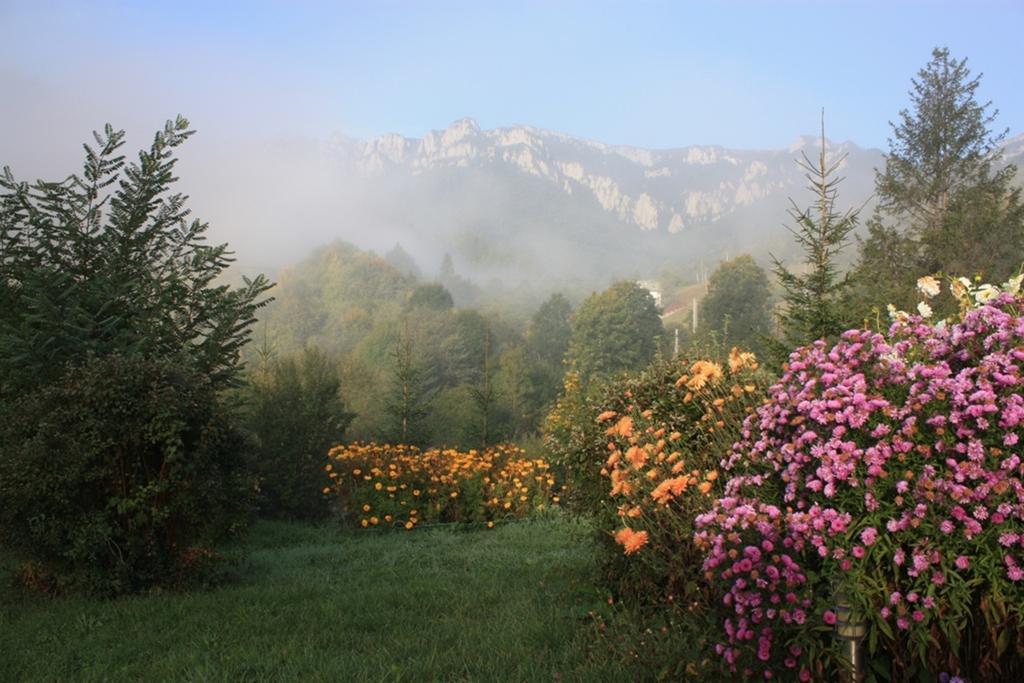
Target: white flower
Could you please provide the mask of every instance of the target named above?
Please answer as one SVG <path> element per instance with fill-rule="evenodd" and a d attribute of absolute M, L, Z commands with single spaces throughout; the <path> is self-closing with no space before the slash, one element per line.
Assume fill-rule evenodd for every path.
<path fill-rule="evenodd" d="M 905 321 L 909 317 L 906 312 L 901 310 L 897 310 L 895 306 L 891 303 L 887 305 L 887 311 L 889 316 L 891 320 L 900 322 Z"/>
<path fill-rule="evenodd" d="M 1015 295 L 1019 293 L 1021 286 L 1023 280 L 1024 282 L 1024 273 L 1023 273 L 1009 279 L 1003 286 L 1003 290 L 1011 294 Z"/>
<path fill-rule="evenodd" d="M 939 294 L 941 289 L 939 281 L 931 275 L 922 277 L 917 280 L 917 288 L 923 296 L 927 299 L 933 298 Z"/>
<path fill-rule="evenodd" d="M 928 304 L 924 302 L 920 302 L 917 307 L 917 309 L 920 314 L 922 318 L 930 318 L 933 313 L 932 308 Z"/>
<path fill-rule="evenodd" d="M 974 294 L 976 301 L 980 304 L 986 303 L 997 296 L 999 293 L 999 289 L 989 284 L 986 284 L 979 287 Z"/>

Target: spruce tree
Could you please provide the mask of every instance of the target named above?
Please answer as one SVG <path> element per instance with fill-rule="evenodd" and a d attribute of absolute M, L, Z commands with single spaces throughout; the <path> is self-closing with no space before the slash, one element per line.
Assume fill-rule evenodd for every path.
<path fill-rule="evenodd" d="M 845 154 L 830 160 L 827 156 L 823 116 L 819 156 L 814 162 L 805 154 L 797 162 L 808 180 L 808 187 L 815 195 L 815 203 L 807 209 L 800 208 L 792 199 L 789 213 L 796 225 L 788 228 L 803 251 L 805 268 L 803 272 L 792 272 L 778 259 L 773 256 L 774 272 L 783 290 L 784 308 L 778 315 L 782 338 L 778 353 L 823 338 L 833 338 L 846 329 L 849 320 L 844 309 L 844 300 L 849 285 L 848 278 L 840 275 L 837 258 L 857 224 L 858 211 L 852 209 L 840 214 L 836 210 L 837 188 L 843 178 L 835 176 L 846 158 Z"/>
<path fill-rule="evenodd" d="M 853 273 L 857 291 L 851 306 L 865 318 L 890 303 L 907 310 L 916 303 L 915 281 L 923 275 L 941 272 L 951 275 L 980 275 L 986 280 L 1000 282 L 1017 270 L 1024 259 L 1024 216 L 1019 189 L 1011 184 L 1017 168 L 1010 166 L 999 168 L 1000 146 L 1007 133 L 990 131 L 998 113 L 989 103 L 976 100 L 982 75 L 972 76 L 966 59 L 953 59 L 947 48 L 935 48 L 930 62 L 914 77 L 909 95 L 911 107 L 900 111 L 898 123 L 890 123 L 893 132 L 884 170 L 876 171 L 876 195 L 880 202 L 868 225 L 868 237 L 860 243 L 858 262 Z M 939 311 L 953 305 L 950 301 L 938 300 Z"/>

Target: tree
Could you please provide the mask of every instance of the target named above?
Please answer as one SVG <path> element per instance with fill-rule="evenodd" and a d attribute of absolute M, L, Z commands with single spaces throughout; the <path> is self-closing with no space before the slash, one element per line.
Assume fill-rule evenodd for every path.
<path fill-rule="evenodd" d="M 431 394 L 428 384 L 429 376 L 427 370 L 415 355 L 413 337 L 407 322 L 404 331 L 391 353 L 391 358 L 393 363 L 391 389 L 384 399 L 384 410 L 391 419 L 388 437 L 394 441 L 405 444 L 422 445 L 426 440 L 424 421 L 428 414 Z"/>
<path fill-rule="evenodd" d="M 908 93 L 913 108 L 899 111 L 900 123 L 889 123 L 893 130 L 884 171 L 876 171 L 876 192 L 883 210 L 888 214 L 908 219 L 908 227 L 920 236 L 940 230 L 954 197 L 962 190 L 983 185 L 993 180 L 992 164 L 999 156 L 999 143 L 1005 138 L 1007 131 L 992 136 L 989 128 L 999 111 L 989 112 L 991 101 L 981 105 L 975 98 L 981 75 L 972 78 L 965 59 L 958 61 L 950 57 L 948 48 L 934 48 L 931 60 L 912 81 L 912 90 Z"/>
<path fill-rule="evenodd" d="M 707 294 L 702 301 L 703 318 L 702 325 L 706 330 L 717 331 L 727 346 L 738 346 L 758 352 L 762 350 L 763 341 L 771 332 L 771 310 L 769 284 L 764 270 L 748 255 L 742 255 L 731 260 L 722 262 L 709 278 Z"/>
<path fill-rule="evenodd" d="M 530 366 L 525 348 L 521 345 L 517 345 L 504 352 L 499 358 L 498 369 L 495 379 L 496 388 L 508 417 L 509 436 L 514 441 L 526 432 L 533 422 L 535 406 L 531 398 L 536 389 L 531 380 Z"/>
<path fill-rule="evenodd" d="M 155 358 L 173 357 L 220 386 L 233 381 L 240 367 L 239 353 L 250 334 L 256 310 L 268 301 L 263 295 L 272 285 L 261 275 L 235 289 L 219 282 L 232 257 L 226 245 L 205 245 L 206 223 L 190 218 L 185 195 L 168 192 L 176 180 L 174 151 L 194 133 L 180 116 L 156 134 L 150 149 L 139 152 L 138 162 L 128 163 L 118 153 L 125 134 L 107 125 L 103 134 L 94 134 L 97 148 L 87 145 L 83 175 L 72 175 L 62 182 L 19 183 L 6 166 L 0 179 L 0 381 L 0 396 L 53 379 L 69 364 L 79 364 L 89 357 L 117 353 Z"/>
<path fill-rule="evenodd" d="M 947 48 L 935 48 L 930 62 L 912 79 L 911 108 L 899 111 L 900 123 L 890 123 L 893 132 L 884 170 L 876 172 L 876 192 L 880 203 L 869 225 L 868 237 L 860 244 L 859 257 L 854 273 L 861 314 L 866 316 L 870 307 L 881 308 L 890 303 L 908 309 L 918 300 L 914 287 L 917 277 L 942 271 L 950 275 L 979 274 L 986 280 L 1001 281 L 1017 270 L 1024 259 L 1024 216 L 1019 189 L 1011 184 L 1016 170 L 1012 165 L 995 170 L 1006 131 L 994 134 L 989 130 L 999 112 L 975 99 L 982 76 L 972 76 L 965 60 L 952 59 Z M 941 308 L 954 305 L 941 299 L 933 303 Z"/>
<path fill-rule="evenodd" d="M 804 272 L 797 273 L 790 270 L 778 259 L 773 256 L 774 272 L 783 290 L 784 308 L 778 316 L 782 335 L 780 353 L 822 338 L 834 337 L 846 329 L 848 317 L 844 307 L 844 299 L 849 287 L 848 278 L 840 277 L 836 259 L 857 224 L 858 212 L 852 209 L 841 214 L 836 212 L 837 188 L 842 179 L 834 177 L 846 158 L 845 154 L 831 160 L 827 156 L 823 116 L 820 152 L 816 163 L 805 154 L 798 162 L 816 199 L 812 206 L 803 210 L 792 199 L 789 214 L 797 225 L 788 228 L 804 252 Z"/>
<path fill-rule="evenodd" d="M 560 371 L 568 349 L 572 331 L 570 322 L 572 306 L 562 293 L 554 293 L 542 304 L 532 317 L 526 336 L 531 353 L 543 363 Z M 559 383 L 561 378 L 561 372 L 559 372 Z"/>
<path fill-rule="evenodd" d="M 213 556 L 209 546 L 239 526 L 253 486 L 243 464 L 244 443 L 223 403 L 223 390 L 235 381 L 241 368 L 240 353 L 271 284 L 262 275 L 235 289 L 220 282 L 231 259 L 226 245 L 205 245 L 206 224 L 190 218 L 185 195 L 173 193 L 175 149 L 193 134 L 181 116 L 155 135 L 152 145 L 129 164 L 118 153 L 125 134 L 108 125 L 93 147 L 86 145 L 84 171 L 59 182 L 20 183 L 6 167 L 0 181 L 0 434 L 0 542 L 39 562 L 54 583 L 113 593 L 177 583 Z"/>
<path fill-rule="evenodd" d="M 404 274 L 413 278 L 418 278 L 422 276 L 419 268 L 415 261 L 401 245 L 397 241 L 393 248 L 385 254 L 384 259 L 391 265 Z"/>
<path fill-rule="evenodd" d="M 326 499 L 317 494 L 324 483 L 324 457 L 330 447 L 340 441 L 354 415 L 348 412 L 340 396 L 340 382 L 337 366 L 316 348 L 307 348 L 301 354 L 280 358 L 265 355 L 263 361 L 251 374 L 244 395 L 246 399 L 245 425 L 255 440 L 250 460 L 259 480 L 259 503 L 264 514 L 314 520 L 328 511 Z"/>
<path fill-rule="evenodd" d="M 406 310 L 422 308 L 438 311 L 446 311 L 453 308 L 453 297 L 444 286 L 438 283 L 429 283 L 417 286 L 410 294 L 406 305 Z"/>
<path fill-rule="evenodd" d="M 567 356 L 570 366 L 585 382 L 598 375 L 610 375 L 627 370 L 640 370 L 654 359 L 664 332 L 658 310 L 649 292 L 634 282 L 620 281 L 599 294 L 593 294 L 584 301 L 571 318 L 572 333 Z"/>
<path fill-rule="evenodd" d="M 470 393 L 479 418 L 479 430 L 481 447 L 486 448 L 490 442 L 494 427 L 494 414 L 498 396 L 494 380 L 494 363 L 492 359 L 492 336 L 489 327 L 484 329 L 482 362 L 478 381 L 470 389 Z"/>

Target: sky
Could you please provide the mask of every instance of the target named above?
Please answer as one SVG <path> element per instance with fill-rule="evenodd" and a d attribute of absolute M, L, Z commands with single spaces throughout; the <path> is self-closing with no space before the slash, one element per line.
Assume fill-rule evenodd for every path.
<path fill-rule="evenodd" d="M 610 143 L 659 148 L 711 143 L 738 148 L 781 148 L 817 128 L 820 108 L 825 108 L 829 138 L 885 149 L 890 122 L 906 104 L 911 76 L 928 61 L 933 46 L 945 45 L 983 76 L 981 95 L 1000 109 L 999 124 L 1015 134 L 1024 131 L 1024 97 L 1020 27 L 1024 25 L 1024 1 L 927 2 L 923 0 L 783 2 L 614 2 L 554 0 L 543 2 L 390 2 L 195 2 L 61 2 L 0 0 L 0 159 L 44 165 L 52 149 L 80 140 L 107 121 L 130 130 L 151 131 L 178 112 L 186 115 L 210 143 L 255 137 L 321 140 L 338 133 L 361 139 L 393 131 L 416 138 L 468 115 L 487 128 L 524 123 Z"/>
<path fill-rule="evenodd" d="M 828 138 L 886 150 L 890 122 L 907 105 L 912 76 L 929 61 L 932 48 L 944 45 L 984 75 L 979 96 L 1002 110 L 996 125 L 1024 134 L 1024 97 L 1020 27 L 1024 25 L 1024 0 L 903 0 L 733 1 L 476 0 L 252 1 L 0 0 L 0 166 L 10 166 L 19 180 L 60 179 L 81 168 L 82 143 L 107 123 L 127 132 L 124 153 L 144 148 L 167 119 L 183 113 L 198 133 L 179 153 L 177 189 L 189 195 L 193 214 L 211 223 L 211 240 L 230 242 L 241 263 L 269 269 L 297 261 L 313 246 L 342 237 L 364 248 L 385 249 L 399 239 L 425 239 L 414 225 L 392 225 L 364 200 L 373 195 L 349 181 L 330 152 L 337 135 L 362 140 L 390 132 L 416 138 L 468 116 L 485 128 L 530 125 L 606 143 L 651 148 L 715 145 L 744 149 L 787 149 L 800 135 L 816 135 L 824 107 Z"/>

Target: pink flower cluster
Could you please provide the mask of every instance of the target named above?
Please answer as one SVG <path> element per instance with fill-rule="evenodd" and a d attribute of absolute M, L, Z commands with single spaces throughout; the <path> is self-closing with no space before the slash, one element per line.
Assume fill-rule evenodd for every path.
<path fill-rule="evenodd" d="M 830 349 L 821 341 L 793 352 L 780 382 L 771 388 L 769 400 L 745 421 L 742 439 L 721 465 L 730 475 L 724 498 L 696 520 L 696 542 L 706 550 L 706 576 L 724 586 L 725 638 L 719 649 L 734 671 L 758 667 L 770 674 L 770 663 L 792 669 L 802 664 L 778 635 L 778 629 L 789 630 L 784 642 L 791 644 L 804 619 L 828 622 L 832 585 L 852 586 L 870 619 L 890 620 L 900 632 L 921 624 L 921 633 L 948 599 L 952 575 L 963 577 L 983 564 L 987 575 L 1001 575 L 1009 591 L 1024 579 L 1024 465 L 1018 440 L 1024 425 L 1024 319 L 1018 311 L 1024 299 L 1003 293 L 950 326 L 932 326 L 915 315 L 896 322 L 887 334 L 850 330 Z M 866 586 L 888 586 L 876 596 Z M 802 629 L 810 637 L 820 637 L 820 630 Z"/>

